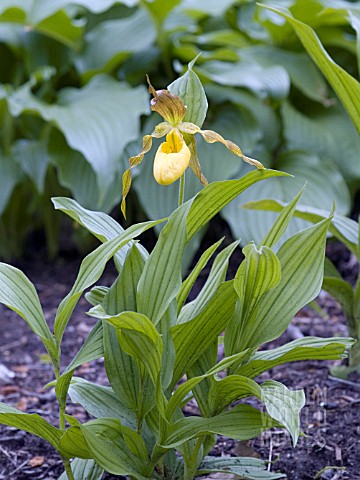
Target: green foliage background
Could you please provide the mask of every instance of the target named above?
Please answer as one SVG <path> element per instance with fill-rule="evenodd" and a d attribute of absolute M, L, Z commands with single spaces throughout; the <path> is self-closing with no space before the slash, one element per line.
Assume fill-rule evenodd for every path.
<path fill-rule="evenodd" d="M 86 208 L 109 212 L 120 203 L 121 177 L 130 155 L 137 153 L 143 133 L 149 132 L 159 118 L 150 117 L 149 98 L 145 85 L 145 73 L 149 74 L 155 88 L 164 88 L 186 71 L 187 65 L 198 53 L 202 52 L 193 68 L 203 83 L 209 100 L 208 120 L 204 127 L 213 129 L 239 144 L 245 154 L 258 159 L 266 165 L 295 175 L 294 179 L 280 178 L 254 186 L 225 208 L 222 214 L 228 222 L 236 238 L 241 235 L 244 244 L 251 240 L 260 241 L 275 219 L 271 213 L 239 209 L 242 203 L 267 197 L 288 202 L 304 183 L 309 181 L 301 203 L 329 210 L 335 198 L 338 214 L 348 214 L 360 175 L 360 146 L 357 131 L 341 103 L 311 59 L 290 23 L 277 13 L 260 7 L 252 0 L 182 0 L 128 1 L 101 0 L 3 0 L 0 5 L 0 114 L 1 139 L 0 162 L 0 256 L 21 255 L 26 235 L 39 226 L 46 229 L 49 253 L 56 253 L 59 221 L 49 201 L 52 195 L 69 194 Z M 312 27 L 333 59 L 354 77 L 358 77 L 360 5 L 344 0 L 264 0 L 265 5 L 288 10 L 296 18 Z M 130 222 L 146 216 L 151 219 L 167 216 L 176 206 L 176 185 L 159 188 L 152 176 L 152 156 L 151 152 L 136 173 L 130 208 Z M 247 167 L 221 145 L 208 145 L 198 140 L 199 158 L 208 181 L 235 178 L 245 173 Z M 186 198 L 193 196 L 201 187 L 197 179 L 189 173 L 186 186 Z M 304 219 L 293 219 L 288 236 L 304 225 Z"/>

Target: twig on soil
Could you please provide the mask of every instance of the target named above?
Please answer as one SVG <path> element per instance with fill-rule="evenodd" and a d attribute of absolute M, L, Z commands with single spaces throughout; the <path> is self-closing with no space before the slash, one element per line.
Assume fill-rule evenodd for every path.
<path fill-rule="evenodd" d="M 268 462 L 267 471 L 269 471 L 270 473 L 272 461 L 273 443 L 272 441 L 272 437 L 270 434 L 270 442 L 269 453 Z"/>
<path fill-rule="evenodd" d="M 328 379 L 334 381 L 347 385 L 353 387 L 357 389 L 360 389 L 360 383 L 357 383 L 346 380 L 339 378 L 331 376 L 329 376 Z"/>
<path fill-rule="evenodd" d="M 14 470 L 11 472 L 9 474 L 10 477 L 20 470 L 28 463 L 28 459 L 25 460 L 25 461 Z"/>

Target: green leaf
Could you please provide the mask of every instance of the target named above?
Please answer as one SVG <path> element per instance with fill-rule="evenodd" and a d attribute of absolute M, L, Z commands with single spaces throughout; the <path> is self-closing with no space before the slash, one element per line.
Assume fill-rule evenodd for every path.
<path fill-rule="evenodd" d="M 98 322 L 94 327 L 88 336 L 78 352 L 74 358 L 64 371 L 63 374 L 74 370 L 84 363 L 90 362 L 102 357 L 104 355 L 103 342 L 103 327 L 101 322 Z"/>
<path fill-rule="evenodd" d="M 110 417 L 120 419 L 122 424 L 129 426 L 135 426 L 136 424 L 135 415 L 133 411 L 125 406 L 122 402 L 122 399 L 117 396 L 111 387 L 100 386 L 80 378 L 74 378 L 71 383 L 69 390 L 69 395 L 73 403 L 79 403 L 88 413 L 96 418 L 103 418 Z"/>
<path fill-rule="evenodd" d="M 164 314 L 173 299 L 178 293 L 181 287 L 181 274 L 182 256 L 187 242 L 185 224 L 187 215 L 191 204 L 190 201 L 178 208 L 169 218 L 168 222 L 162 230 L 155 247 L 146 262 L 138 284 L 137 299 L 137 311 L 144 314 L 156 325 Z"/>
<path fill-rule="evenodd" d="M 134 14 L 125 18 L 108 20 L 100 23 L 86 34 L 85 38 L 86 42 L 84 50 L 79 57 L 75 60 L 75 64 L 79 72 L 87 79 L 97 73 L 108 72 L 110 73 L 122 62 L 132 54 L 139 52 L 148 50 L 154 43 L 156 35 L 155 29 L 145 9 L 138 9 Z"/>
<path fill-rule="evenodd" d="M 350 203 L 349 191 L 343 178 L 337 166 L 328 158 L 319 157 L 310 153 L 301 151 L 290 151 L 283 154 L 279 157 L 277 168 L 292 174 L 293 178 L 279 178 L 261 183 L 242 193 L 239 199 L 226 206 L 222 212 L 223 216 L 229 224 L 235 238 L 241 238 L 243 244 L 253 241 L 259 243 L 269 231 L 276 219 L 276 215 L 268 213 L 250 212 L 240 207 L 244 204 L 253 201 L 257 201 L 264 198 L 269 198 L 286 203 L 292 200 L 306 182 L 306 189 L 303 194 L 301 202 L 305 205 L 315 205 L 324 210 L 331 210 L 335 198 L 338 213 L 347 214 Z M 282 243 L 300 230 L 310 225 L 298 218 L 293 218 L 280 242 Z"/>
<path fill-rule="evenodd" d="M 31 93 L 32 82 L 27 83 L 14 92 L 8 99 L 9 109 L 12 115 L 16 117 L 24 113 L 31 113 L 41 116 L 44 121 L 52 123 L 63 133 L 70 147 L 82 153 L 96 173 L 101 195 L 105 195 L 113 177 L 118 170 L 118 160 L 128 142 L 138 139 L 139 133 L 139 116 L 148 112 L 147 101 L 147 94 L 142 87 L 131 88 L 125 83 L 120 83 L 105 75 L 97 75 L 82 89 L 70 88 L 64 89 L 59 92 L 58 103 L 49 105 L 40 100 Z"/>
<path fill-rule="evenodd" d="M 358 224 L 353 220 L 339 214 L 335 214 L 332 218 L 329 227 L 329 232 L 341 241 L 357 256 L 358 254 L 357 248 L 358 236 Z M 306 220 L 315 223 L 320 221 L 328 217 L 328 213 L 324 210 L 310 206 L 298 205 L 293 215 Z M 267 199 L 248 203 L 242 206 L 243 208 L 252 209 L 258 209 L 277 212 L 282 212 L 285 207 L 284 203 L 279 201 Z"/>
<path fill-rule="evenodd" d="M 99 286 L 95 286 L 88 292 L 85 295 L 86 300 L 93 306 L 95 306 L 101 303 L 104 299 L 109 290 L 109 287 Z"/>
<path fill-rule="evenodd" d="M 220 252 L 216 257 L 206 282 L 199 293 L 196 299 L 183 307 L 178 318 L 176 323 L 179 324 L 187 322 L 196 316 L 206 305 L 211 299 L 219 287 L 225 280 L 230 257 L 238 245 L 238 241 L 231 244 Z"/>
<path fill-rule="evenodd" d="M 191 272 L 188 276 L 183 282 L 180 290 L 177 297 L 178 313 L 179 314 L 193 286 L 201 271 L 204 269 L 210 258 L 221 243 L 224 239 L 220 239 L 219 241 L 204 251 L 199 260 Z"/>
<path fill-rule="evenodd" d="M 268 178 L 287 175 L 286 173 L 273 170 L 266 169 L 251 171 L 238 180 L 230 180 L 211 183 L 200 192 L 195 198 L 188 213 L 186 226 L 188 239 L 191 239 L 195 234 L 198 231 L 226 205 L 240 194 L 246 189 L 260 181 Z"/>
<path fill-rule="evenodd" d="M 110 418 L 92 421 L 80 427 L 84 435 L 84 437 L 93 455 L 96 462 L 108 472 L 117 475 L 129 475 L 138 480 L 143 480 L 147 477 L 148 463 L 143 459 L 133 453 L 128 446 L 123 436 L 125 428 L 121 426 L 119 421 Z M 143 444 L 142 437 L 134 432 L 137 436 L 138 443 Z"/>
<path fill-rule="evenodd" d="M 25 275 L 25 274 L 18 269 L 4 263 L 0 263 L 0 302 L 14 311 L 25 320 L 33 332 L 41 338 L 53 361 L 56 365 L 58 362 L 58 354 L 54 339 L 47 324 L 35 287 Z"/>
<path fill-rule="evenodd" d="M 27 174 L 34 184 L 39 194 L 44 193 L 44 187 L 45 177 L 49 162 L 49 157 L 46 146 L 43 142 L 31 140 L 18 140 L 14 145 L 12 150 L 15 161 L 20 165 L 23 171 Z"/>
<path fill-rule="evenodd" d="M 237 457 L 205 457 L 202 462 L 198 470 L 197 474 L 202 475 L 214 473 L 232 474 L 252 480 L 273 480 L 287 477 L 284 474 L 274 473 L 267 470 L 267 465 L 263 460 L 255 458 Z"/>
<path fill-rule="evenodd" d="M 236 362 L 246 355 L 247 352 L 242 352 L 240 353 L 229 357 L 225 357 L 212 368 L 205 373 L 199 376 L 189 379 L 183 383 L 179 386 L 177 388 L 171 397 L 167 406 L 165 410 L 165 416 L 170 422 L 177 408 L 180 407 L 184 399 L 190 392 L 198 384 L 208 377 L 213 377 L 217 373 L 223 370 L 228 368 L 235 362 Z"/>
<path fill-rule="evenodd" d="M 206 349 L 210 347 L 224 329 L 234 313 L 234 310 L 237 297 L 233 285 L 233 280 L 222 284 L 202 311 L 196 317 L 189 321 L 172 327 L 171 331 L 174 343 L 176 354 L 176 358 L 173 376 L 173 386 L 201 355 Z"/>
<path fill-rule="evenodd" d="M 281 238 L 286 230 L 294 214 L 297 204 L 303 193 L 306 185 L 305 185 L 295 197 L 281 212 L 280 215 L 278 215 L 274 224 L 270 230 L 265 236 L 261 242 L 259 246 L 266 246 L 271 248 L 274 247 Z"/>
<path fill-rule="evenodd" d="M 195 417 L 195 416 L 181 419 L 169 426 L 168 431 L 164 439 L 161 440 L 161 445 L 165 448 L 174 448 L 193 438 L 211 433 L 222 435 L 238 440 L 248 440 L 255 437 L 266 429 L 279 425 L 265 413 L 257 410 L 247 405 L 238 405 L 231 410 L 210 418 Z"/>
<path fill-rule="evenodd" d="M 246 331 L 256 320 L 261 303 L 266 293 L 275 288 L 279 283 L 281 279 L 281 264 L 275 253 L 269 247 L 263 246 L 258 250 L 254 244 L 249 244 L 243 250 L 246 259 L 241 263 L 234 280 L 234 287 L 239 299 L 239 311 L 229 323 L 225 335 L 225 349 L 227 353 L 231 355 L 243 350 L 243 342 L 246 335 Z"/>
<path fill-rule="evenodd" d="M 105 356 L 104 358 L 107 375 L 111 385 L 115 392 L 126 406 L 133 409 L 137 409 L 137 400 L 139 396 L 139 376 L 136 364 L 131 356 L 124 352 L 119 343 L 114 327 L 106 322 L 104 322 L 104 346 Z M 136 311 L 136 297 L 137 285 L 142 272 L 144 261 L 134 244 L 127 254 L 121 273 L 111 287 L 103 301 L 102 306 L 107 314 L 114 315 L 124 311 Z"/>
<path fill-rule="evenodd" d="M 299 417 L 301 409 L 304 407 L 306 399 L 303 390 L 297 390 L 291 391 L 282 384 L 272 380 L 268 380 L 261 385 L 262 399 L 270 416 L 281 424 L 285 426 L 291 435 L 294 447 L 296 445 L 300 432 L 300 419 Z"/>
<path fill-rule="evenodd" d="M 0 161 L 0 214 L 2 214 L 6 207 L 12 193 L 15 187 L 20 181 L 23 175 L 19 167 L 16 163 L 13 158 L 1 154 Z"/>
<path fill-rule="evenodd" d="M 325 76 L 337 94 L 347 110 L 359 133 L 360 133 L 360 85 L 358 81 L 350 75 L 342 68 L 335 63 L 325 50 L 316 34 L 312 28 L 304 23 L 294 18 L 287 12 L 272 7 L 262 6 L 280 15 L 286 19 L 294 29 L 297 35 L 310 56 Z"/>
<path fill-rule="evenodd" d="M 240 366 L 235 373 L 248 377 L 253 378 L 270 369 L 278 365 L 285 364 L 290 362 L 306 360 L 322 360 L 327 359 L 331 360 L 340 359 L 346 357 L 345 349 L 349 349 L 354 342 L 351 338 L 338 337 L 328 338 L 306 337 L 291 342 L 280 347 L 270 350 L 256 352 L 245 365 Z"/>
<path fill-rule="evenodd" d="M 329 277 L 325 276 L 323 280 L 322 288 L 326 291 L 338 301 L 343 309 L 347 319 L 349 323 L 354 315 L 354 303 L 355 297 L 353 289 L 350 283 L 340 278 Z"/>
<path fill-rule="evenodd" d="M 47 441 L 56 449 L 61 452 L 59 448 L 59 442 L 63 432 L 45 421 L 43 418 L 36 414 L 28 414 L 0 402 L 0 423 L 25 431 L 40 437 Z"/>
<path fill-rule="evenodd" d="M 75 425 L 66 430 L 63 436 L 61 437 L 59 445 L 64 456 L 68 458 L 72 458 L 77 457 L 84 459 L 92 459 L 92 454 L 87 446 L 83 435 L 80 429 L 80 425 Z"/>
<path fill-rule="evenodd" d="M 84 208 L 73 199 L 62 197 L 53 197 L 52 199 L 55 209 L 61 210 L 85 228 L 103 243 L 107 241 L 111 240 L 124 232 L 123 227 L 110 216 L 102 212 L 91 211 Z M 120 266 L 122 266 L 125 260 L 128 251 L 135 242 L 130 241 L 120 249 L 116 254 L 116 258 Z M 145 258 L 148 255 L 144 247 L 138 244 L 137 247 Z"/>
<path fill-rule="evenodd" d="M 96 462 L 92 459 L 84 459 L 76 458 L 71 462 L 71 466 L 74 477 L 74 480 L 101 480 L 104 472 L 103 468 L 96 464 Z M 66 473 L 67 472 L 63 472 L 63 473 L 58 480 L 68 480 Z"/>
<path fill-rule="evenodd" d="M 279 336 L 287 327 L 294 315 L 304 306 L 316 297 L 320 291 L 322 283 L 326 236 L 331 219 L 326 219 L 315 225 L 299 232 L 284 243 L 277 255 L 281 265 L 281 278 L 280 283 L 265 294 L 259 301 L 256 314 L 251 316 L 251 320 L 242 326 L 242 332 L 238 347 L 241 351 L 247 348 L 254 348 Z"/>
<path fill-rule="evenodd" d="M 283 99 L 287 97 L 289 93 L 290 85 L 289 75 L 283 67 L 278 65 L 268 67 L 264 67 L 254 58 L 248 59 L 246 58 L 242 59 L 236 63 L 217 61 L 210 61 L 198 68 L 199 73 L 209 79 L 221 85 L 244 87 L 251 91 L 260 98 L 264 98 L 271 97 L 275 99 Z"/>
<path fill-rule="evenodd" d="M 177 79 L 168 86 L 168 90 L 174 95 L 180 96 L 187 108 L 183 121 L 193 123 L 201 128 L 206 117 L 208 106 L 206 95 L 204 89 L 200 80 L 193 70 L 193 67 L 197 59 L 196 57 L 193 61 L 188 64 L 188 70 L 184 75 Z"/>
<path fill-rule="evenodd" d="M 146 222 L 134 225 L 126 230 L 120 235 L 101 245 L 95 250 L 85 257 L 82 263 L 76 280 L 70 292 L 63 300 L 60 304 L 56 314 L 54 330 L 56 341 L 60 343 L 65 328 L 75 306 L 84 290 L 96 282 L 100 277 L 104 269 L 106 264 L 115 253 L 132 239 L 163 220 L 152 222 Z"/>
<path fill-rule="evenodd" d="M 161 362 L 163 346 L 160 335 L 151 321 L 145 315 L 135 312 L 128 311 L 122 312 L 116 315 L 108 315 L 101 306 L 95 306 L 89 312 L 90 315 L 103 319 L 121 331 L 120 335 L 122 348 L 125 352 L 134 357 L 139 364 L 143 364 L 150 376 L 155 386 L 158 384 L 159 377 L 161 366 Z"/>

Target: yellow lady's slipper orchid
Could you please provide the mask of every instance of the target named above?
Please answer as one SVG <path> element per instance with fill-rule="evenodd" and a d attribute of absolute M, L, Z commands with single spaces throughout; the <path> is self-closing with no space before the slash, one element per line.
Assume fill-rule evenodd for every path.
<path fill-rule="evenodd" d="M 153 173 L 156 181 L 162 185 L 168 185 L 179 179 L 183 174 L 189 165 L 191 153 L 182 136 L 176 129 L 172 129 L 171 132 L 166 135 L 166 142 L 163 142 L 159 147 L 155 156 L 153 168 Z"/>
<path fill-rule="evenodd" d="M 197 157 L 195 135 L 200 134 L 206 142 L 211 144 L 217 142 L 222 143 L 229 151 L 243 160 L 259 169 L 264 169 L 263 165 L 258 161 L 244 155 L 237 145 L 211 130 L 203 130 L 198 126 L 192 123 L 183 121 L 186 114 L 186 108 L 180 97 L 173 94 L 167 90 L 155 90 L 147 77 L 150 92 L 153 96 L 151 103 L 151 109 L 161 115 L 165 121 L 157 125 L 152 133 L 143 137 L 143 145 L 139 154 L 129 159 L 129 167 L 124 173 L 122 179 L 123 187 L 121 209 L 125 218 L 126 210 L 126 197 L 129 192 L 132 180 L 131 170 L 142 162 L 144 155 L 152 148 L 152 139 L 166 136 L 166 140 L 159 147 L 154 160 L 153 173 L 156 180 L 159 184 L 168 185 L 181 178 L 187 167 L 190 167 L 203 185 L 207 185 L 207 181 L 201 170 L 200 163 Z"/>

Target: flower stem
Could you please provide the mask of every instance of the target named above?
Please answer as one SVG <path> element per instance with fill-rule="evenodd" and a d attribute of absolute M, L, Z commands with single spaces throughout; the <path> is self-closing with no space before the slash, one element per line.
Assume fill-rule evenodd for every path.
<path fill-rule="evenodd" d="M 185 172 L 180 178 L 179 187 L 178 206 L 179 208 L 184 202 L 185 182 Z"/>

